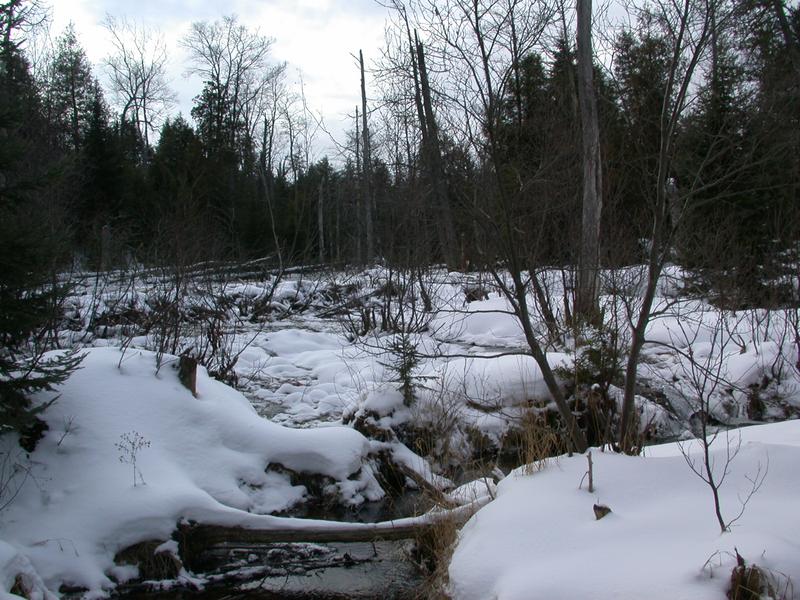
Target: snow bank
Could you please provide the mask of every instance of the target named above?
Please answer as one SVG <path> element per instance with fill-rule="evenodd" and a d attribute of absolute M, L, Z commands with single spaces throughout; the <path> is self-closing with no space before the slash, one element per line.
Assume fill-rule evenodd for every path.
<path fill-rule="evenodd" d="M 497 499 L 474 515 L 462 531 L 449 568 L 453 597 L 459 600 L 561 598 L 685 600 L 723 598 L 735 560 L 734 547 L 749 561 L 771 570 L 780 578 L 800 579 L 800 522 L 795 515 L 800 482 L 795 473 L 800 456 L 800 420 L 741 429 L 741 449 L 721 490 L 722 515 L 731 520 L 741 509 L 740 499 L 753 487 L 749 479 L 768 467 L 766 479 L 730 532 L 721 535 L 714 513 L 710 489 L 689 469 L 677 443 L 649 449 L 647 459 L 593 451 L 595 491 L 593 495 L 578 487 L 588 466 L 585 456 L 562 457 L 543 471 L 525 477 L 519 470 L 498 484 Z M 725 436 L 720 435 L 713 446 L 716 468 L 722 470 L 726 451 Z M 609 506 L 613 512 L 601 520 L 595 520 L 592 507 L 597 501 Z M 739 432 L 732 432 L 730 440 L 738 445 Z"/>
<path fill-rule="evenodd" d="M 242 394 L 208 377 L 202 367 L 197 370 L 197 398 L 179 383 L 173 357 L 167 357 L 157 374 L 154 353 L 129 350 L 124 356 L 115 348 L 89 350 L 81 367 L 58 391 L 58 400 L 43 414 L 50 428 L 25 466 L 31 472 L 18 497 L 2 514 L 1 536 L 20 557 L 5 560 L 4 585 L 20 563 L 27 559 L 51 590 L 64 583 L 96 591 L 110 589 L 114 585 L 109 576 L 116 551 L 145 540 L 168 539 L 181 517 L 229 525 L 253 523 L 253 514 L 285 510 L 305 496 L 306 488 L 292 484 L 284 469 L 330 477 L 330 491 L 351 504 L 379 498 L 383 493 L 365 462 L 370 445 L 362 435 L 349 428 L 335 426 L 301 430 L 288 429 L 260 418 Z M 119 448 L 126 438 L 143 443 L 135 452 L 136 472 L 133 465 L 134 451 Z M 15 439 L 4 435 L 5 452 L 11 451 Z M 266 472 L 267 465 L 286 468 Z M 263 526 L 271 517 L 259 517 Z"/>
<path fill-rule="evenodd" d="M 464 399 L 486 407 L 519 405 L 534 400 L 550 400 L 550 394 L 542 375 L 541 369 L 532 356 L 520 354 L 503 356 L 496 358 L 456 358 L 440 365 L 437 370 L 432 371 L 436 378 L 443 381 L 445 389 L 459 393 Z M 568 367 L 571 363 L 571 357 L 564 353 L 553 352 L 547 354 L 547 359 L 552 368 Z"/>
<path fill-rule="evenodd" d="M 438 338 L 448 340 L 459 340 L 467 343 L 490 346 L 505 345 L 525 345 L 525 338 L 519 321 L 511 311 L 511 306 L 505 298 L 496 297 L 491 299 L 472 302 L 465 307 L 457 306 L 450 310 L 445 309 L 438 313 L 431 323 L 431 327 Z"/>

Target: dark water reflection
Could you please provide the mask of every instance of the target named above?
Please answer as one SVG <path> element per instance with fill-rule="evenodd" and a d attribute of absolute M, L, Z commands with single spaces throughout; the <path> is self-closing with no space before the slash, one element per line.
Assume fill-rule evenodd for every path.
<path fill-rule="evenodd" d="M 241 546 L 214 549 L 221 560 L 220 569 L 207 573 L 209 583 L 202 592 L 184 589 L 145 592 L 135 589 L 118 596 L 128 598 L 178 600 L 269 599 L 326 600 L 355 599 L 409 600 L 420 597 L 421 575 L 409 557 L 411 549 L 409 542 L 377 542 L 373 543 L 341 543 L 320 545 L 288 544 Z"/>
<path fill-rule="evenodd" d="M 180 589 L 148 591 L 141 585 L 118 591 L 117 597 L 174 600 L 272 599 L 321 600 L 358 599 L 407 600 L 421 597 L 422 576 L 411 556 L 414 547 L 412 541 L 382 541 L 373 543 L 284 544 L 222 544 L 209 550 L 203 562 L 208 565 L 205 572 L 197 575 L 208 581 L 203 590 Z M 344 507 L 306 506 L 291 516 L 355 522 L 377 522 L 423 513 L 430 507 L 430 501 L 418 492 L 409 492 L 400 497 L 371 503 L 352 509 Z"/>

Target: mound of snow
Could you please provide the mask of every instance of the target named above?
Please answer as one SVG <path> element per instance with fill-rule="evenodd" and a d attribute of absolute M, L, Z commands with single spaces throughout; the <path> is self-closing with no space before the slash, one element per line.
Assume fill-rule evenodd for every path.
<path fill-rule="evenodd" d="M 724 598 L 737 549 L 746 560 L 769 570 L 783 583 L 800 580 L 800 524 L 796 512 L 800 481 L 796 476 L 800 453 L 800 420 L 742 429 L 740 451 L 730 464 L 730 471 L 720 491 L 723 517 L 733 519 L 742 508 L 741 501 L 752 488 L 751 480 L 768 469 L 763 485 L 752 497 L 730 533 L 721 534 L 715 517 L 710 488 L 689 469 L 677 443 L 648 449 L 648 458 L 593 452 L 595 493 L 578 487 L 587 469 L 586 456 L 562 457 L 545 469 L 527 477 L 519 470 L 499 483 L 496 500 L 477 512 L 463 529 L 449 568 L 453 598 L 460 600 L 524 600 L 532 598 L 565 599 L 693 599 Z M 717 470 L 723 470 L 729 442 L 738 447 L 739 432 L 717 437 L 712 454 Z M 596 521 L 592 506 L 598 501 L 612 508 L 612 513 Z M 701 444 L 683 445 L 685 452 L 696 453 Z"/>
<path fill-rule="evenodd" d="M 130 350 L 123 356 L 118 349 L 100 348 L 88 351 L 81 367 L 57 391 L 58 399 L 43 415 L 50 428 L 28 460 L 17 452 L 16 457 L 30 473 L 13 503 L 2 514 L 0 536 L 19 556 L 3 551 L 6 565 L 30 564 L 51 590 L 65 583 L 95 591 L 112 589 L 113 555 L 123 548 L 145 540 L 168 539 L 180 518 L 228 525 L 275 524 L 276 517 L 251 515 L 284 510 L 303 498 L 306 489 L 292 484 L 284 469 L 330 477 L 331 491 L 352 504 L 384 495 L 365 462 L 370 445 L 357 431 L 339 426 L 300 430 L 285 428 L 260 418 L 242 394 L 208 377 L 202 367 L 197 370 L 197 398 L 179 383 L 173 357 L 167 357 L 157 374 L 154 353 Z M 0 439 L 6 456 L 14 456 L 16 440 L 10 434 Z M 125 440 L 143 442 L 134 453 Z M 16 574 L 4 569 L 5 583 Z M 284 467 L 266 472 L 267 466 Z"/>
<path fill-rule="evenodd" d="M 387 386 L 379 389 L 368 392 L 364 401 L 363 409 L 373 413 L 380 417 L 384 417 L 393 413 L 403 408 L 404 398 L 400 392 Z"/>

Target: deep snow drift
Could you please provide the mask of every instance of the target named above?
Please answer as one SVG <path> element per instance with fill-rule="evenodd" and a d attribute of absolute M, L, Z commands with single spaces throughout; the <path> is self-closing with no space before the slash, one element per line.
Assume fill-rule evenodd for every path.
<path fill-rule="evenodd" d="M 43 415 L 50 428 L 28 461 L 18 456 L 29 472 L 19 472 L 10 485 L 22 485 L 19 495 L 2 513 L 2 538 L 8 543 L 0 548 L 6 591 L 12 586 L 17 565 L 24 564 L 28 572 L 35 571 L 52 591 L 64 583 L 97 591 L 113 587 L 110 575 L 122 579 L 136 574 L 113 566 L 115 552 L 144 540 L 168 540 L 180 519 L 223 524 L 265 524 L 276 518 L 251 514 L 279 511 L 302 499 L 306 488 L 291 484 L 285 470 L 327 476 L 332 493 L 353 504 L 383 496 L 367 460 L 370 442 L 353 429 L 338 426 L 291 430 L 262 419 L 240 393 L 212 379 L 199 368 L 196 398 L 182 386 L 168 356 L 156 375 L 156 356 L 148 351 L 108 349 L 89 350 L 81 368 L 58 390 L 59 398 Z M 4 452 L 14 452 L 15 436 L 6 435 Z M 134 452 L 133 447 L 126 446 L 125 439 L 147 443 Z M 285 468 L 265 472 L 268 465 Z"/>
<path fill-rule="evenodd" d="M 587 458 L 582 455 L 553 459 L 531 474 L 518 470 L 499 483 L 495 500 L 475 514 L 462 530 L 449 568 L 452 596 L 460 600 L 601 599 L 701 600 L 726 597 L 737 549 L 747 562 L 768 569 L 780 598 L 794 599 L 798 590 L 791 587 L 800 580 L 800 521 L 797 515 L 800 481 L 797 475 L 800 462 L 800 420 L 746 428 L 719 435 L 712 445 L 716 475 L 720 476 L 727 463 L 730 471 L 720 490 L 722 514 L 726 521 L 736 518 L 755 481 L 764 480 L 728 533 L 720 534 L 710 488 L 691 471 L 680 449 L 698 461 L 701 446 L 697 441 L 649 447 L 645 457 L 630 457 L 593 450 L 595 493 L 588 493 L 586 485 Z M 613 511 L 597 521 L 592 508 L 595 503 L 607 505 Z M 728 463 L 728 451 L 738 448 L 738 454 Z"/>

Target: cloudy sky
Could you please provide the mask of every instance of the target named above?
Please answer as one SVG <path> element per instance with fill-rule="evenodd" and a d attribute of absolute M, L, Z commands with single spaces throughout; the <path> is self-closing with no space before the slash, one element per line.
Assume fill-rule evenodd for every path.
<path fill-rule="evenodd" d="M 198 80 L 185 77 L 187 64 L 186 53 L 178 44 L 193 21 L 216 20 L 225 15 L 236 14 L 242 23 L 274 39 L 273 56 L 275 61 L 288 61 L 290 81 L 297 82 L 301 71 L 309 107 L 316 113 L 322 113 L 327 127 L 335 137 L 341 140 L 343 130 L 351 125 L 345 121 L 345 114 L 352 113 L 359 100 L 359 72 L 351 55 L 363 49 L 367 62 L 377 57 L 383 38 L 384 22 L 388 11 L 372 0 L 51 0 L 53 13 L 52 34 L 55 38 L 71 20 L 75 25 L 79 38 L 102 81 L 101 60 L 111 51 L 108 36 L 101 24 L 106 14 L 138 21 L 146 25 L 158 27 L 164 34 L 170 58 L 169 74 L 172 87 L 178 95 L 176 110 L 188 117 L 192 98 L 200 91 L 201 85 Z M 333 151 L 326 139 L 317 139 L 317 154 Z"/>

